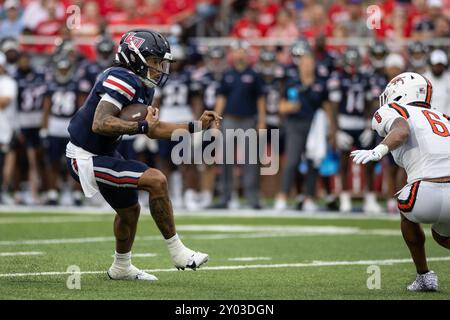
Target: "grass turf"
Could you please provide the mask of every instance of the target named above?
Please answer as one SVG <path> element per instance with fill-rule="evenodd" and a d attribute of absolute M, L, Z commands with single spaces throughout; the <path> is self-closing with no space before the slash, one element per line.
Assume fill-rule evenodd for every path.
<path fill-rule="evenodd" d="M 437 299 L 450 299 L 450 277 L 448 273 L 450 261 L 433 261 L 428 264 L 440 277 L 440 291 L 436 293 L 410 293 L 405 290 L 406 285 L 414 279 L 415 273 L 412 262 L 387 264 L 379 264 L 381 272 L 381 290 L 369 290 L 366 284 L 368 277 L 367 268 L 370 263 L 355 264 L 350 262 L 365 260 L 409 259 L 409 254 L 400 234 L 398 221 L 378 219 L 318 219 L 303 217 L 284 218 L 268 217 L 179 216 L 176 220 L 186 246 L 209 253 L 210 257 L 207 267 L 196 271 L 176 271 L 172 266 L 166 247 L 149 215 L 142 214 L 133 253 L 154 253 L 154 257 L 133 257 L 133 264 L 143 269 L 158 269 L 154 273 L 160 280 L 156 282 L 120 281 L 108 280 L 105 272 L 111 263 L 114 250 L 114 241 L 112 237 L 112 215 L 47 214 L 43 213 L 24 214 L 2 213 L 0 219 L 0 299 L 223 299 Z M 82 272 L 99 271 L 93 274 L 81 274 L 81 290 L 69 290 L 66 285 L 68 274 L 14 276 L 8 275 L 19 273 L 66 272 L 68 265 L 78 265 Z M 450 253 L 436 244 L 428 236 L 427 251 L 428 257 L 449 257 Z M 45 254 L 32 256 L 1 256 L 4 252 L 24 252 L 39 251 Z M 81 243 L 47 243 L 40 239 L 81 239 Z M 347 265 L 308 265 L 315 261 L 325 261 L 329 262 L 350 261 Z M 229 258 L 262 257 L 272 260 L 238 261 Z M 217 270 L 212 267 L 223 268 L 227 266 L 251 266 L 245 269 Z M 267 268 L 263 265 L 288 264 L 284 266 Z M 37 240 L 33 243 L 23 244 L 20 240 Z M 250 267 L 262 264 L 264 268 Z M 94 238 L 89 242 L 82 238 Z M 290 264 L 308 264 L 300 266 Z"/>

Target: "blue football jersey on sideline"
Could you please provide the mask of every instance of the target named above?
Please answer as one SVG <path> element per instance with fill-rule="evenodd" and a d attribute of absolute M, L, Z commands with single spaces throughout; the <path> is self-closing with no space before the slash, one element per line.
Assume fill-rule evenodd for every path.
<path fill-rule="evenodd" d="M 120 136 L 112 137 L 94 133 L 92 127 L 94 116 L 97 106 L 104 94 L 108 95 L 122 105 L 122 109 L 131 104 L 143 104 L 150 105 L 154 94 L 154 89 L 145 87 L 140 79 L 134 73 L 127 69 L 122 67 L 113 67 L 106 70 L 100 75 L 85 102 L 72 119 L 69 126 L 70 139 L 73 144 L 85 150 L 98 155 L 112 155 L 120 141 Z"/>
<path fill-rule="evenodd" d="M 367 100 L 371 100 L 370 83 L 367 75 L 359 72 L 353 75 L 343 72 L 339 73 L 334 73 L 328 81 L 328 88 L 330 100 L 339 104 L 339 108 L 338 113 L 347 115 L 364 117 L 364 114 Z"/>
<path fill-rule="evenodd" d="M 32 70 L 28 73 L 24 73 L 17 69 L 15 76 L 18 85 L 17 106 L 19 124 L 21 128 L 39 128 L 42 123 L 42 117 L 43 97 L 46 90 L 45 79 L 45 73 L 40 71 Z"/>
<path fill-rule="evenodd" d="M 203 104 L 206 110 L 214 110 L 217 96 L 217 91 L 220 85 L 220 78 L 216 78 L 212 72 L 207 72 L 196 82 L 201 88 L 203 99 Z"/>

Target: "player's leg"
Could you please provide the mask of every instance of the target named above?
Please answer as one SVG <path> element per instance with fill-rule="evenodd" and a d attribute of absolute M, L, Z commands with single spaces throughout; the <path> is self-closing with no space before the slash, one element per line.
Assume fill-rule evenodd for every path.
<path fill-rule="evenodd" d="M 2 198 L 2 194 L 3 178 L 3 174 L 4 162 L 6 151 L 2 145 L 0 143 L 0 204 L 1 204 L 3 199 Z"/>
<path fill-rule="evenodd" d="M 441 246 L 447 249 L 450 249 L 450 237 L 440 235 L 433 227 L 432 230 L 432 234 L 435 241 Z"/>
<path fill-rule="evenodd" d="M 199 172 L 195 164 L 185 164 L 180 166 L 183 179 L 184 187 L 185 191 L 183 196 L 186 209 L 191 211 L 195 211 L 200 209 L 199 202 L 199 192 L 200 187 Z"/>
<path fill-rule="evenodd" d="M 60 181 L 61 171 L 60 161 L 64 154 L 65 148 L 64 148 L 67 143 L 64 139 L 58 137 L 48 136 L 48 144 L 47 153 L 48 161 L 46 173 L 48 180 L 47 205 L 57 205 L 59 201 L 59 197 L 58 186 Z"/>
<path fill-rule="evenodd" d="M 342 150 L 340 154 L 340 171 L 341 187 L 342 189 L 339 197 L 340 199 L 340 203 L 339 210 L 342 212 L 349 212 L 352 210 L 351 195 L 349 183 L 349 173 L 350 155 L 350 151 L 346 150 Z"/>
<path fill-rule="evenodd" d="M 121 254 L 125 253 L 130 252 L 133 245 L 140 213 L 140 207 L 139 203 L 138 203 L 130 207 L 120 209 L 116 209 L 116 214 L 114 222 L 114 233 L 116 240 L 116 252 Z"/>
<path fill-rule="evenodd" d="M 151 214 L 158 228 L 166 241 L 170 253 L 175 266 L 182 269 L 187 268 L 195 269 L 201 265 L 208 261 L 208 255 L 188 249 L 181 241 L 177 234 L 174 219 L 172 205 L 169 197 L 167 180 L 160 170 L 150 168 L 146 170 L 138 180 L 138 188 L 149 192 L 149 202 Z"/>
<path fill-rule="evenodd" d="M 410 252 L 411 256 L 413 260 L 418 274 L 423 274 L 429 271 L 427 263 L 425 248 L 425 235 L 423 230 L 420 224 L 410 221 L 402 215 L 401 218 L 401 230 L 403 238 Z"/>
<path fill-rule="evenodd" d="M 28 129 L 24 131 L 26 142 L 26 151 L 28 163 L 28 177 L 30 186 L 31 196 L 31 202 L 36 204 L 39 203 L 39 179 L 37 159 L 37 151 L 40 146 L 39 129 Z"/>
<path fill-rule="evenodd" d="M 438 287 L 438 281 L 437 276 L 434 272 L 429 270 L 427 262 L 425 247 L 425 235 L 420 223 L 433 223 L 439 220 L 440 210 L 443 198 L 435 184 L 423 182 L 416 182 L 403 189 L 398 198 L 398 207 L 401 213 L 401 229 L 404 240 L 409 250 L 415 266 L 417 273 L 415 281 L 406 288 L 410 291 L 436 291 Z"/>
<path fill-rule="evenodd" d="M 275 209 L 281 210 L 286 208 L 287 204 L 287 199 L 295 178 L 297 176 L 298 168 L 306 143 L 306 138 L 309 127 L 304 123 L 298 123 L 298 121 L 293 121 L 287 120 L 285 124 L 286 130 L 285 141 L 287 162 L 284 167 L 284 171 L 282 174 L 281 190 L 277 197 L 275 205 Z"/>

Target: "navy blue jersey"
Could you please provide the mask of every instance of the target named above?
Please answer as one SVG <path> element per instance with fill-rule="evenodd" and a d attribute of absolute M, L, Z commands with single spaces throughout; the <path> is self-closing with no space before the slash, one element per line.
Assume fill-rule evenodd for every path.
<path fill-rule="evenodd" d="M 45 79 L 45 73 L 33 70 L 27 73 L 24 73 L 18 70 L 15 76 L 18 85 L 17 106 L 20 128 L 40 128 L 42 121 L 42 117 L 43 97 L 46 90 Z"/>
<path fill-rule="evenodd" d="M 281 97 L 282 83 L 282 78 L 273 78 L 271 79 L 263 78 L 264 86 L 264 91 L 266 99 L 266 122 L 268 125 L 278 127 L 280 119 L 279 118 L 279 106 Z"/>
<path fill-rule="evenodd" d="M 193 114 L 191 105 L 191 101 L 193 94 L 191 76 L 190 72 L 184 71 L 182 72 L 175 72 L 170 74 L 169 80 L 162 89 L 157 89 L 155 96 L 160 99 L 160 117 L 161 121 L 178 122 L 193 121 Z"/>
<path fill-rule="evenodd" d="M 311 121 L 316 110 L 322 107 L 323 102 L 327 100 L 328 94 L 326 81 L 318 77 L 317 77 L 312 85 L 307 86 L 302 84 L 300 77 L 289 79 L 285 82 L 284 97 L 287 101 L 300 104 L 300 111 L 288 115 L 289 118 L 293 118 L 307 120 Z"/>
<path fill-rule="evenodd" d="M 166 85 L 161 89 L 157 89 L 157 94 L 161 101 L 161 108 L 173 108 L 190 106 L 192 93 L 191 86 L 192 85 L 190 73 L 188 72 L 175 72 L 170 74 L 170 78 Z"/>
<path fill-rule="evenodd" d="M 389 81 L 385 74 L 384 73 L 374 72 L 371 76 L 369 81 L 370 83 L 371 91 L 371 95 L 372 99 L 378 99 L 385 89 Z"/>
<path fill-rule="evenodd" d="M 330 101 L 334 102 L 339 104 L 339 114 L 363 117 L 365 110 L 367 101 L 372 99 L 370 89 L 371 89 L 369 79 L 367 75 L 359 72 L 353 75 L 351 75 L 345 72 L 335 72 L 328 82 L 329 97 Z"/>
<path fill-rule="evenodd" d="M 204 107 L 207 110 L 214 110 L 216 102 L 217 95 L 217 91 L 220 85 L 220 78 L 214 75 L 214 73 L 208 71 L 201 76 L 193 85 L 195 91 L 199 91 L 201 93 Z"/>
<path fill-rule="evenodd" d="M 94 116 L 97 106 L 104 95 L 108 96 L 109 101 L 114 100 L 116 105 L 119 109 L 126 108 L 126 106 L 136 103 L 150 105 L 153 98 L 154 90 L 144 86 L 138 76 L 126 69 L 121 67 L 113 67 L 104 71 L 98 78 L 94 86 L 82 107 L 77 112 L 72 119 L 69 126 L 70 139 L 72 143 L 92 153 L 99 155 L 112 155 L 120 141 L 120 136 L 113 137 L 97 134 L 92 131 L 92 127 Z"/>
<path fill-rule="evenodd" d="M 324 79 L 329 78 L 335 69 L 335 58 L 331 55 L 328 53 L 324 53 L 326 54 L 318 54 L 315 56 L 316 68 L 316 72 L 317 76 Z"/>
<path fill-rule="evenodd" d="M 244 70 L 240 71 L 234 68 L 230 69 L 224 73 L 218 90 L 218 94 L 223 95 L 226 99 L 226 104 L 224 110 L 224 114 L 232 115 L 242 117 L 246 117 L 255 116 L 257 113 L 257 102 L 258 98 L 264 96 L 263 83 L 260 75 L 251 67 L 248 67 Z"/>
<path fill-rule="evenodd" d="M 80 82 L 79 86 L 80 92 L 88 94 L 94 86 L 97 79 L 100 75 L 104 69 L 96 62 L 92 62 L 87 60 L 80 64 L 79 68 L 78 68 L 76 77 L 78 78 Z"/>
<path fill-rule="evenodd" d="M 74 80 L 70 80 L 65 83 L 60 83 L 53 79 L 49 83 L 48 81 L 46 88 L 45 96 L 50 98 L 51 103 L 50 116 L 61 118 L 69 119 L 73 117 L 76 112 L 78 108 L 77 101 L 79 94 L 79 85 L 78 81 Z"/>

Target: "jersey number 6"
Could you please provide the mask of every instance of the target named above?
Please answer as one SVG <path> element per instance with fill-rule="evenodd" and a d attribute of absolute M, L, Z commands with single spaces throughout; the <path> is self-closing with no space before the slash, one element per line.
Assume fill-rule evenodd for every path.
<path fill-rule="evenodd" d="M 422 112 L 427 119 L 434 133 L 442 137 L 446 137 L 450 136 L 450 135 L 449 131 L 447 127 L 444 123 L 439 120 L 441 120 L 439 116 L 435 113 L 428 110 L 423 110 Z"/>

